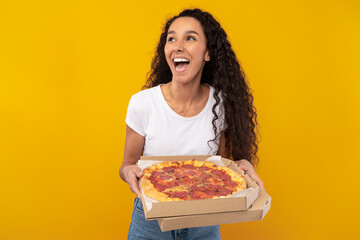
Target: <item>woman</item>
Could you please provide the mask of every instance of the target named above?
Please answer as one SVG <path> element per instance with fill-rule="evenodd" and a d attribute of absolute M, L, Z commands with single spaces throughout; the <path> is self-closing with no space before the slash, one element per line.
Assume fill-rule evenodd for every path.
<path fill-rule="evenodd" d="M 129 186 L 131 191 L 138 195 L 135 201 L 128 239 L 220 239 L 219 226 L 182 229 L 162 233 L 156 221 L 145 221 L 142 207 L 137 179 L 142 176 L 142 172 L 136 164 L 141 155 L 198 155 L 217 154 L 223 157 L 234 159 L 240 168 L 246 171 L 248 175 L 262 187 L 263 183 L 255 172 L 252 163 L 256 163 L 257 141 L 255 131 L 256 113 L 252 104 L 253 99 L 243 73 L 224 31 L 216 20 L 208 13 L 197 9 L 185 10 L 168 21 L 161 36 L 146 85 L 147 89 L 136 94 L 130 99 L 126 120 L 127 126 L 125 147 L 123 164 L 120 169 L 120 176 Z"/>

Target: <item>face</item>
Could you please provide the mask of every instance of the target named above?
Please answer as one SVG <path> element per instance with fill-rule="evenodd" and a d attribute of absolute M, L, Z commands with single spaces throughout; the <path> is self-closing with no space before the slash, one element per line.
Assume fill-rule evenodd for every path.
<path fill-rule="evenodd" d="M 209 52 L 206 46 L 206 38 L 201 25 L 199 21 L 191 17 L 180 17 L 173 22 L 170 26 L 167 34 L 167 38 L 164 50 L 167 62 L 172 72 L 173 77 L 172 80 L 184 84 L 196 81 L 200 82 L 203 68 L 204 68 L 205 62 L 210 60 Z"/>

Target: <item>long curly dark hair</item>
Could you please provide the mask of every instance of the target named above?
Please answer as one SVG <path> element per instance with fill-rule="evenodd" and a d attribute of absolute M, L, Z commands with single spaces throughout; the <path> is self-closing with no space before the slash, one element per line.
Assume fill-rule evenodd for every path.
<path fill-rule="evenodd" d="M 213 86 L 215 90 L 213 95 L 216 102 L 212 108 L 214 116 L 212 122 L 215 137 L 212 141 L 218 138 L 217 129 L 215 122 L 219 118 L 215 110 L 220 103 L 219 93 L 223 101 L 225 116 L 225 120 L 228 126 L 225 131 L 226 143 L 226 149 L 232 160 L 246 159 L 255 165 L 258 161 L 257 153 L 258 147 L 258 141 L 256 133 L 257 119 L 256 109 L 253 105 L 253 98 L 251 91 L 245 78 L 245 74 L 240 65 L 224 30 L 211 14 L 198 9 L 188 9 L 183 11 L 178 15 L 173 17 L 166 22 L 157 47 L 156 52 L 151 64 L 151 70 L 148 74 L 146 83 L 144 88 L 150 88 L 162 84 L 170 82 L 172 78 L 172 73 L 167 63 L 164 51 L 169 27 L 178 17 L 192 17 L 198 20 L 201 24 L 207 40 L 207 48 L 210 54 L 210 61 L 206 62 L 201 77 L 201 83 L 205 83 Z"/>

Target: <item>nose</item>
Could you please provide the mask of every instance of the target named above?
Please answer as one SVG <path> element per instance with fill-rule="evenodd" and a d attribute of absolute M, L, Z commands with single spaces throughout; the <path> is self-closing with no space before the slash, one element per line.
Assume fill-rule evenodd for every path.
<path fill-rule="evenodd" d="M 180 40 L 176 41 L 176 42 L 174 46 L 174 52 L 182 52 L 184 49 L 183 42 Z"/>

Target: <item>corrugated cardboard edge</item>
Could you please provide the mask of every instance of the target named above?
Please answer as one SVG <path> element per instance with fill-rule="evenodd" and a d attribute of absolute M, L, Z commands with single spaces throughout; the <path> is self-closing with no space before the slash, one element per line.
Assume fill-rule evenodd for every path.
<path fill-rule="evenodd" d="M 267 202 L 266 202 L 264 207 L 263 210 L 262 216 L 260 220 L 262 220 L 268 212 L 270 210 L 271 202 L 271 198 L 269 195 L 269 198 Z"/>
<path fill-rule="evenodd" d="M 259 187 L 255 187 L 253 191 L 249 192 L 246 197 L 247 197 L 246 200 L 247 200 L 246 202 L 247 206 L 246 204 L 246 209 L 249 209 L 252 204 L 256 201 L 257 198 L 258 200 L 259 192 Z"/>
<path fill-rule="evenodd" d="M 241 199 L 242 204 L 236 206 L 243 206 L 243 207 L 235 209 L 231 207 L 231 204 L 227 204 L 225 203 L 232 200 L 228 199 L 221 199 L 207 200 L 209 199 L 202 200 L 201 205 L 198 204 L 198 202 L 189 204 L 190 206 L 194 205 L 198 205 L 196 214 L 207 214 L 208 210 L 204 210 L 204 206 L 213 205 L 215 201 L 221 201 L 225 204 L 223 209 L 213 212 L 229 212 L 248 209 L 258 197 L 259 192 L 259 188 L 255 182 L 239 168 L 236 165 L 231 159 L 221 158 L 221 159 L 225 166 L 235 169 L 241 173 L 245 178 L 248 184 L 248 187 L 252 187 L 254 189 L 248 193 L 245 198 Z M 165 217 L 179 216 L 184 215 L 188 215 L 192 212 L 185 212 L 184 209 L 189 209 L 184 207 L 178 208 L 174 207 L 171 214 L 166 214 L 162 213 L 163 209 L 156 209 L 149 212 L 144 202 L 144 198 L 142 196 L 142 203 L 144 207 L 144 211 L 146 220 L 153 220 Z M 176 161 L 184 161 L 192 159 L 205 160 L 214 155 L 179 155 L 177 156 L 141 156 L 140 160 L 145 160 Z M 185 204 L 184 202 L 172 202 L 170 203 L 162 203 L 165 204 L 171 204 L 175 206 L 179 204 L 181 206 Z M 207 206 L 206 209 L 210 209 Z M 203 209 L 202 211 L 199 210 Z"/>
<path fill-rule="evenodd" d="M 168 231 L 176 229 L 194 227 L 210 226 L 212 225 L 225 224 L 245 222 L 254 221 L 259 221 L 263 219 L 268 212 L 270 208 L 271 202 L 271 198 L 262 188 L 259 192 L 259 197 L 249 209 L 244 211 L 218 213 L 204 214 L 188 216 L 174 217 L 159 219 L 158 220 L 159 225 L 162 231 Z"/>

